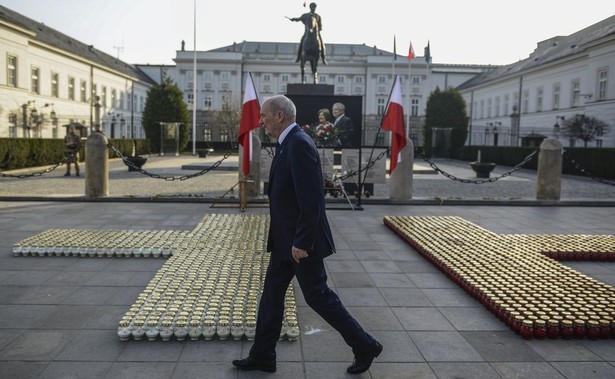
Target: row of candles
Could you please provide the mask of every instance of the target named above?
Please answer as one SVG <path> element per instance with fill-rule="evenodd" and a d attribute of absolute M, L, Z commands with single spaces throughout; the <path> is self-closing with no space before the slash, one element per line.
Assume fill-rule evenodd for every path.
<path fill-rule="evenodd" d="M 479 301 L 514 331 L 526 338 L 615 338 L 615 288 L 574 270 L 547 256 L 546 252 L 561 259 L 571 257 L 573 253 L 584 259 L 612 260 L 615 250 L 615 237 L 609 236 L 570 235 L 565 236 L 501 235 L 496 234 L 458 217 L 394 217 L 386 216 L 384 223 L 467 292 Z"/>
<path fill-rule="evenodd" d="M 52 229 L 21 241 L 15 245 L 13 250 L 15 255 L 61 255 L 118 257 L 147 256 L 162 256 L 168 259 L 118 323 L 117 334 L 120 340 L 171 340 L 254 339 L 258 309 L 266 269 L 270 256 L 266 251 L 266 240 L 270 219 L 265 215 L 240 215 L 214 214 L 205 216 L 192 232 L 175 231 L 89 230 L 66 230 Z M 295 340 L 300 336 L 293 285 L 286 292 L 283 323 L 280 339 Z"/>

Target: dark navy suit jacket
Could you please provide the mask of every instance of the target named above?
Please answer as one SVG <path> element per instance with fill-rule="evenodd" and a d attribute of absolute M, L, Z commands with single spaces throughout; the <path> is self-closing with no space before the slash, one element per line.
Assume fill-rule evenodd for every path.
<path fill-rule="evenodd" d="M 325 205 L 323 187 L 323 176 L 318 151 L 313 141 L 296 123 L 284 139 L 280 150 L 275 156 L 271 165 L 268 189 L 268 193 L 270 201 L 270 225 L 267 248 L 272 254 L 270 259 L 292 260 L 291 250 L 292 246 L 309 251 L 309 259 L 321 259 L 335 252 L 335 248 L 331 231 L 325 212 Z"/>

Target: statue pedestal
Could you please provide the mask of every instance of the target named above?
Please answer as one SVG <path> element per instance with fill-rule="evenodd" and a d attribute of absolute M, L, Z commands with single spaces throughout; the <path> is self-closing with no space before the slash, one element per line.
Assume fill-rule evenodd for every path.
<path fill-rule="evenodd" d="M 322 84 L 287 84 L 287 95 L 299 95 L 322 96 L 334 96 L 334 85 Z"/>

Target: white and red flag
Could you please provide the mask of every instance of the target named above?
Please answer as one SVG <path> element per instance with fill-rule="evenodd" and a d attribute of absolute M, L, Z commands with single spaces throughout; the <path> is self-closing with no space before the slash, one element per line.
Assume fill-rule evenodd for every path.
<path fill-rule="evenodd" d="M 397 164 L 401 159 L 400 152 L 406 145 L 406 140 L 404 122 L 404 117 L 401 92 L 401 84 L 399 75 L 396 75 L 394 84 L 390 96 L 386 112 L 382 122 L 381 127 L 392 132 L 391 144 L 390 167 L 390 173 L 392 174 Z"/>
<path fill-rule="evenodd" d="M 245 89 L 242 110 L 238 139 L 239 144 L 243 147 L 242 172 L 245 176 L 249 175 L 250 169 L 250 163 L 252 160 L 252 145 L 251 130 L 259 128 L 260 112 L 260 105 L 256 93 L 253 81 L 250 73 L 248 73 L 246 79 Z"/>
<path fill-rule="evenodd" d="M 411 41 L 409 45 L 408 60 L 411 61 L 414 57 L 415 59 L 415 53 Z"/>

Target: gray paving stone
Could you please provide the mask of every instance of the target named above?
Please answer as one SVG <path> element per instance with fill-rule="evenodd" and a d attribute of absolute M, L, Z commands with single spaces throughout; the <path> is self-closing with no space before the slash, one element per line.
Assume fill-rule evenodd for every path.
<path fill-rule="evenodd" d="M 13 329 L 0 329 L 0 350 L 1 350 L 6 346 L 11 343 L 14 339 L 18 338 L 21 333 L 23 333 L 23 330 Z"/>
<path fill-rule="evenodd" d="M 361 262 L 365 268 L 368 273 L 401 273 L 401 271 L 395 263 L 391 261 L 386 261 L 363 261 Z"/>
<path fill-rule="evenodd" d="M 29 286 L 26 291 L 22 291 L 21 295 L 11 301 L 14 304 L 55 304 L 60 303 L 74 291 L 76 287 L 58 286 L 52 286 L 43 285 L 39 286 Z"/>
<path fill-rule="evenodd" d="M 332 284 L 337 288 L 346 288 L 350 287 L 355 288 L 368 288 L 375 287 L 374 283 L 369 274 L 364 273 L 333 272 L 329 274 L 329 280 L 332 280 Z"/>
<path fill-rule="evenodd" d="M 50 330 L 75 329 L 83 328 L 87 323 L 92 321 L 92 319 L 98 316 L 100 309 L 98 306 L 87 306 L 65 305 L 56 305 L 50 312 L 37 321 L 33 326 L 37 328 Z"/>
<path fill-rule="evenodd" d="M 544 359 L 548 361 L 599 361 L 600 358 L 577 340 L 533 340 L 527 341 L 527 345 Z"/>
<path fill-rule="evenodd" d="M 364 268 L 359 261 L 333 260 L 325 260 L 325 266 L 328 273 L 343 272 L 366 273 Z"/>
<path fill-rule="evenodd" d="M 417 378 L 426 379 L 437 378 L 435 374 L 428 364 L 424 363 L 382 363 L 374 362 L 369 371 L 373 379 L 398 379 Z"/>
<path fill-rule="evenodd" d="M 441 362 L 430 363 L 431 367 L 439 379 L 457 379 L 461 378 L 476 379 L 499 379 L 502 377 L 487 363 L 475 363 Z"/>
<path fill-rule="evenodd" d="M 370 371 L 357 375 L 347 374 L 346 369 L 350 364 L 352 362 L 305 362 L 305 373 L 307 379 L 315 379 L 338 378 L 348 378 L 367 379 L 371 378 Z"/>
<path fill-rule="evenodd" d="M 509 362 L 499 363 L 491 363 L 491 365 L 503 379 L 524 378 L 557 379 L 561 379 L 565 378 L 562 374 L 557 371 L 549 362 Z"/>
<path fill-rule="evenodd" d="M 370 330 L 369 333 L 383 345 L 383 350 L 380 356 L 377 357 L 374 362 L 384 363 L 389 362 L 405 363 L 406 362 L 425 362 L 424 358 L 408 334 L 403 330 L 393 331 Z"/>
<path fill-rule="evenodd" d="M 126 348 L 126 344 L 121 342 L 112 330 L 82 330 L 76 334 L 73 338 L 58 355 L 56 359 L 62 361 L 93 361 L 112 362 L 117 360 Z M 160 361 L 164 361 L 166 357 L 162 356 L 157 358 Z"/>
<path fill-rule="evenodd" d="M 410 274 L 440 274 L 440 271 L 431 264 L 431 263 L 420 257 L 420 259 L 416 259 L 399 261 L 395 261 L 396 264 L 400 269 L 403 273 Z"/>
<path fill-rule="evenodd" d="M 118 362 L 127 361 L 133 361 L 146 362 L 153 361 L 158 362 L 162 361 L 167 362 L 175 362 L 179 360 L 182 350 L 188 342 L 177 341 L 173 339 L 169 341 L 162 341 L 159 339 L 155 341 L 149 341 L 145 340 L 137 341 L 129 340 L 131 341 L 122 342 L 115 336 L 116 341 L 114 344 L 121 350 L 121 354 L 117 359 Z"/>
<path fill-rule="evenodd" d="M 251 347 L 251 342 L 243 341 L 239 342 L 229 340 L 225 341 L 215 340 L 208 341 L 202 340 L 197 341 L 187 341 L 181 352 L 179 359 L 180 362 L 226 362 L 228 365 L 234 359 L 238 359 L 243 358 L 242 353 L 245 344 L 249 344 Z"/>
<path fill-rule="evenodd" d="M 61 304 L 66 305 L 113 305 L 112 303 L 117 295 L 123 288 L 116 286 L 111 287 L 107 286 L 82 286 L 79 287 L 63 300 Z"/>
<path fill-rule="evenodd" d="M 47 362 L 37 362 L 15 361 L 0 361 L 0 378 L 17 378 L 24 379 L 37 378 L 39 373 L 44 370 L 49 363 Z"/>
<path fill-rule="evenodd" d="M 348 249 L 340 249 L 340 248 L 336 246 L 336 253 L 333 254 L 328 257 L 327 256 L 326 262 L 336 261 L 341 260 L 348 260 L 352 261 L 356 260 L 356 257 L 353 251 Z"/>
<path fill-rule="evenodd" d="M 615 361 L 615 341 L 612 339 L 608 339 L 604 340 L 580 340 L 581 344 L 603 359 L 607 361 Z"/>
<path fill-rule="evenodd" d="M 456 332 L 437 331 L 435 332 L 409 332 L 410 336 L 427 361 L 430 362 L 445 362 L 449 361 L 466 362 L 468 361 L 479 362 L 485 361 L 482 357 L 469 343 L 463 336 Z"/>
<path fill-rule="evenodd" d="M 427 289 L 432 288 L 458 288 L 456 284 L 451 280 L 441 273 L 411 273 L 407 275 L 415 284 L 417 288 L 423 288 Z"/>
<path fill-rule="evenodd" d="M 423 294 L 421 290 L 414 288 L 388 288 L 380 288 L 380 291 L 384 297 L 388 305 L 392 307 L 428 307 L 432 305 L 428 298 Z"/>
<path fill-rule="evenodd" d="M 171 378 L 176 365 L 176 362 L 117 362 L 112 365 L 104 378 L 113 379 L 162 379 Z"/>
<path fill-rule="evenodd" d="M 458 287 L 456 288 L 432 289 L 421 289 L 422 293 L 429 299 L 434 306 L 439 307 L 476 307 L 480 305 L 479 303 L 462 289 Z"/>
<path fill-rule="evenodd" d="M 386 288 L 390 287 L 397 288 L 411 288 L 415 287 L 414 283 L 404 274 L 398 273 L 369 273 L 369 275 L 376 286 L 380 288 Z"/>
<path fill-rule="evenodd" d="M 491 313 L 487 311 L 484 307 L 459 307 L 449 308 L 439 307 L 439 310 L 454 327 L 459 331 L 503 331 L 510 330 L 507 326 Z"/>
<path fill-rule="evenodd" d="M 54 305 L 0 305 L 0 328 L 15 329 L 25 329 L 30 328 L 39 320 L 45 317 L 56 308 Z"/>
<path fill-rule="evenodd" d="M 118 306 L 107 305 L 105 306 L 86 306 L 89 308 L 88 317 L 84 319 L 81 328 L 90 330 L 94 329 L 99 330 L 108 330 L 115 331 L 118 325 L 118 322 L 126 312 L 128 306 L 124 305 Z"/>
<path fill-rule="evenodd" d="M 543 361 L 542 357 L 527 346 L 524 340 L 512 332 L 462 332 L 461 334 L 486 361 L 493 362 L 522 362 Z"/>
<path fill-rule="evenodd" d="M 112 365 L 112 363 L 110 362 L 59 362 L 51 362 L 39 376 L 40 379 L 55 379 L 60 378 L 83 379 L 95 379 L 104 378 Z"/>
<path fill-rule="evenodd" d="M 451 331 L 455 329 L 438 310 L 430 307 L 399 307 L 395 308 L 391 308 L 403 326 L 405 330 L 410 331 Z"/>
<path fill-rule="evenodd" d="M 568 379 L 583 379 L 587 378 L 598 379 L 611 379 L 615 377 L 615 367 L 606 362 L 553 362 L 552 365 Z"/>
<path fill-rule="evenodd" d="M 178 379 L 196 378 L 219 379 L 236 379 L 238 376 L 238 370 L 229 362 L 223 361 L 225 362 L 178 362 L 174 370 L 172 377 Z"/>
<path fill-rule="evenodd" d="M 78 333 L 74 330 L 60 331 L 35 331 L 25 331 L 17 338 L 0 351 L 0 360 L 31 361 L 52 361 L 57 355 Z"/>
<path fill-rule="evenodd" d="M 393 330 L 403 332 L 404 330 L 394 313 L 387 307 L 349 307 L 348 310 L 364 329 L 374 331 L 374 330 L 383 331 Z"/>
<path fill-rule="evenodd" d="M 325 362 L 348 362 L 348 366 L 352 362 L 353 358 L 353 354 L 351 349 L 344 341 L 337 331 L 331 330 L 327 330 L 307 335 L 302 335 L 301 342 L 303 350 L 303 358 L 305 362 L 316 362 L 320 361 Z"/>
<path fill-rule="evenodd" d="M 346 307 L 359 306 L 383 306 L 387 304 L 381 293 L 375 288 L 338 288 L 337 291 L 338 295 Z"/>

